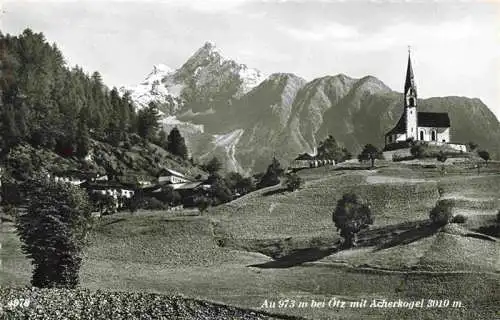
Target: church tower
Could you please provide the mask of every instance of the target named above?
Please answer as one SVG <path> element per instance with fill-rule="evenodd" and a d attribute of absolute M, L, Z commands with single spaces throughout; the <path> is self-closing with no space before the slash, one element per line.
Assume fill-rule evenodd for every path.
<path fill-rule="evenodd" d="M 408 63 L 407 67 L 406 78 L 404 88 L 404 105 L 405 109 L 404 111 L 406 123 L 406 139 L 413 138 L 414 140 L 418 140 L 417 127 L 417 92 L 411 63 L 410 54 L 409 50 L 408 57 Z"/>

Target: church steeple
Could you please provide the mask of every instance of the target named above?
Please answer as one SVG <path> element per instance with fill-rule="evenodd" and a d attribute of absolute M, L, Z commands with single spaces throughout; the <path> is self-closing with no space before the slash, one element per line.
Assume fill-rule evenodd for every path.
<path fill-rule="evenodd" d="M 408 49 L 408 60 L 406 76 L 404 88 L 405 103 L 405 107 L 416 107 L 417 93 L 414 75 L 411 63 L 411 56 L 410 49 Z"/>
<path fill-rule="evenodd" d="M 416 140 L 418 139 L 417 134 L 417 130 L 418 122 L 417 118 L 418 114 L 417 109 L 417 93 L 413 71 L 411 63 L 410 50 L 409 48 L 408 53 L 408 62 L 405 82 L 404 95 L 404 114 L 406 125 L 406 138 L 408 139 L 412 138 Z"/>

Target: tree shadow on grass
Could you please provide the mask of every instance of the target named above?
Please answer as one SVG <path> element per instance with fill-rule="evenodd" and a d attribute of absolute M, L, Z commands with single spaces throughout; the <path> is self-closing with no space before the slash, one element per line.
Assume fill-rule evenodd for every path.
<path fill-rule="evenodd" d="M 277 194 L 281 194 L 289 191 L 285 188 L 279 188 L 277 189 L 276 189 L 264 192 L 264 193 L 261 194 L 264 196 L 269 196 Z"/>
<path fill-rule="evenodd" d="M 375 251 L 386 249 L 400 245 L 406 245 L 432 235 L 439 231 L 440 227 L 429 222 L 419 223 L 407 230 L 400 233 L 394 233 L 394 227 L 387 229 L 383 235 L 380 235 L 380 230 L 374 230 L 374 234 L 360 234 L 361 238 L 356 248 L 375 246 Z M 250 265 L 248 267 L 255 267 L 264 269 L 281 268 L 288 268 L 300 265 L 304 263 L 316 261 L 335 253 L 344 249 L 339 241 L 332 247 L 313 247 L 296 250 L 290 254 L 265 263 Z"/>
<path fill-rule="evenodd" d="M 312 247 L 308 248 L 296 250 L 290 254 L 269 262 L 258 264 L 248 266 L 251 267 L 255 267 L 264 269 L 273 268 L 287 268 L 297 266 L 307 262 L 311 262 L 319 260 L 336 252 L 339 251 L 338 247 L 324 248 Z"/>
<path fill-rule="evenodd" d="M 431 236 L 435 234 L 439 231 L 440 227 L 435 225 L 430 222 L 419 225 L 419 226 L 401 233 L 396 236 L 391 237 L 389 241 L 386 241 L 376 247 L 375 251 L 387 249 L 395 246 L 402 245 L 407 245 L 427 237 Z"/>

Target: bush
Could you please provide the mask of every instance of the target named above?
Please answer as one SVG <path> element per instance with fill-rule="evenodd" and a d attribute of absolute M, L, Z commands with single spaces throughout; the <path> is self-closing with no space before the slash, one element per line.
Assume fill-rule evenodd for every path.
<path fill-rule="evenodd" d="M 361 163 L 361 161 L 370 160 L 372 169 L 374 166 L 376 158 L 377 159 L 381 159 L 383 158 L 382 154 L 375 146 L 371 144 L 366 144 L 360 154 L 358 155 L 358 159 Z"/>
<path fill-rule="evenodd" d="M 451 223 L 455 223 L 460 224 L 465 223 L 467 221 L 467 217 L 464 216 L 459 214 L 459 215 L 454 216 L 451 221 Z"/>
<path fill-rule="evenodd" d="M 412 155 L 416 158 L 420 158 L 419 159 L 424 157 L 424 150 L 423 146 L 418 144 L 411 147 L 410 151 Z"/>
<path fill-rule="evenodd" d="M 212 203 L 212 201 L 208 198 L 204 196 L 203 196 L 196 198 L 194 202 L 196 203 L 195 204 L 199 210 L 202 213 L 206 211 Z"/>
<path fill-rule="evenodd" d="M 500 208 L 497 213 L 497 222 L 499 222 L 500 224 Z"/>
<path fill-rule="evenodd" d="M 299 189 L 302 184 L 302 178 L 295 173 L 290 173 L 292 174 L 287 175 L 287 180 L 286 182 L 287 190 L 291 192 L 295 191 L 295 190 Z"/>
<path fill-rule="evenodd" d="M 173 206 L 177 206 L 178 205 L 182 202 L 182 198 L 178 191 L 174 190 L 171 186 L 162 186 L 161 191 L 156 193 L 155 198 L 167 205 Z"/>
<path fill-rule="evenodd" d="M 407 148 L 411 146 L 414 143 L 411 141 L 400 141 L 393 143 L 389 144 L 384 147 L 383 151 L 390 151 L 394 150 Z"/>
<path fill-rule="evenodd" d="M 116 202 L 115 198 L 111 195 L 107 194 L 103 194 L 96 192 L 91 192 L 89 198 L 93 206 L 95 211 L 99 211 L 102 214 L 111 214 L 116 212 Z"/>
<path fill-rule="evenodd" d="M 338 201 L 332 217 L 332 218 L 336 228 L 342 232 L 340 234 L 344 239 L 343 247 L 348 248 L 355 245 L 355 235 L 362 229 L 368 227 L 368 225 L 373 224 L 373 219 L 371 215 L 371 208 L 363 200 L 353 193 L 347 193 Z"/>
<path fill-rule="evenodd" d="M 438 201 L 435 207 L 431 210 L 430 215 L 430 219 L 433 223 L 434 224 L 438 226 L 442 226 L 448 224 L 448 223 L 452 217 L 452 215 L 453 201 L 449 199 L 444 199 Z"/>
<path fill-rule="evenodd" d="M 165 204 L 161 201 L 153 197 L 145 197 L 142 201 L 140 208 L 147 210 L 163 210 L 168 209 L 168 205 Z"/>

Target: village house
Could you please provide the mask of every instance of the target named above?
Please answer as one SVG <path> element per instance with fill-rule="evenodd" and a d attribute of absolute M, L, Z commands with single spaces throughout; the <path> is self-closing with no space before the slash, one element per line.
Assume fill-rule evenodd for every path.
<path fill-rule="evenodd" d="M 120 183 L 108 181 L 95 181 L 91 182 L 89 181 L 85 181 L 79 186 L 86 189 L 89 194 L 96 193 L 103 195 L 111 196 L 115 200 L 115 204 L 116 208 L 123 207 L 125 200 L 133 197 L 136 191 L 130 186 L 125 185 Z"/>
<path fill-rule="evenodd" d="M 166 184 L 164 183 L 173 184 L 182 184 L 191 181 L 185 175 L 181 173 L 171 169 L 162 169 L 159 174 L 158 177 L 157 182 L 161 184 Z"/>
<path fill-rule="evenodd" d="M 417 111 L 417 92 L 411 60 L 409 53 L 406 77 L 404 87 L 404 107 L 403 112 L 399 120 L 393 128 L 385 134 L 385 146 L 403 144 L 410 140 L 423 142 L 434 145 L 442 145 L 446 144 L 459 151 L 466 151 L 465 145 L 450 143 L 451 139 L 450 135 L 451 123 L 448 113 L 436 112 L 421 112 Z"/>

